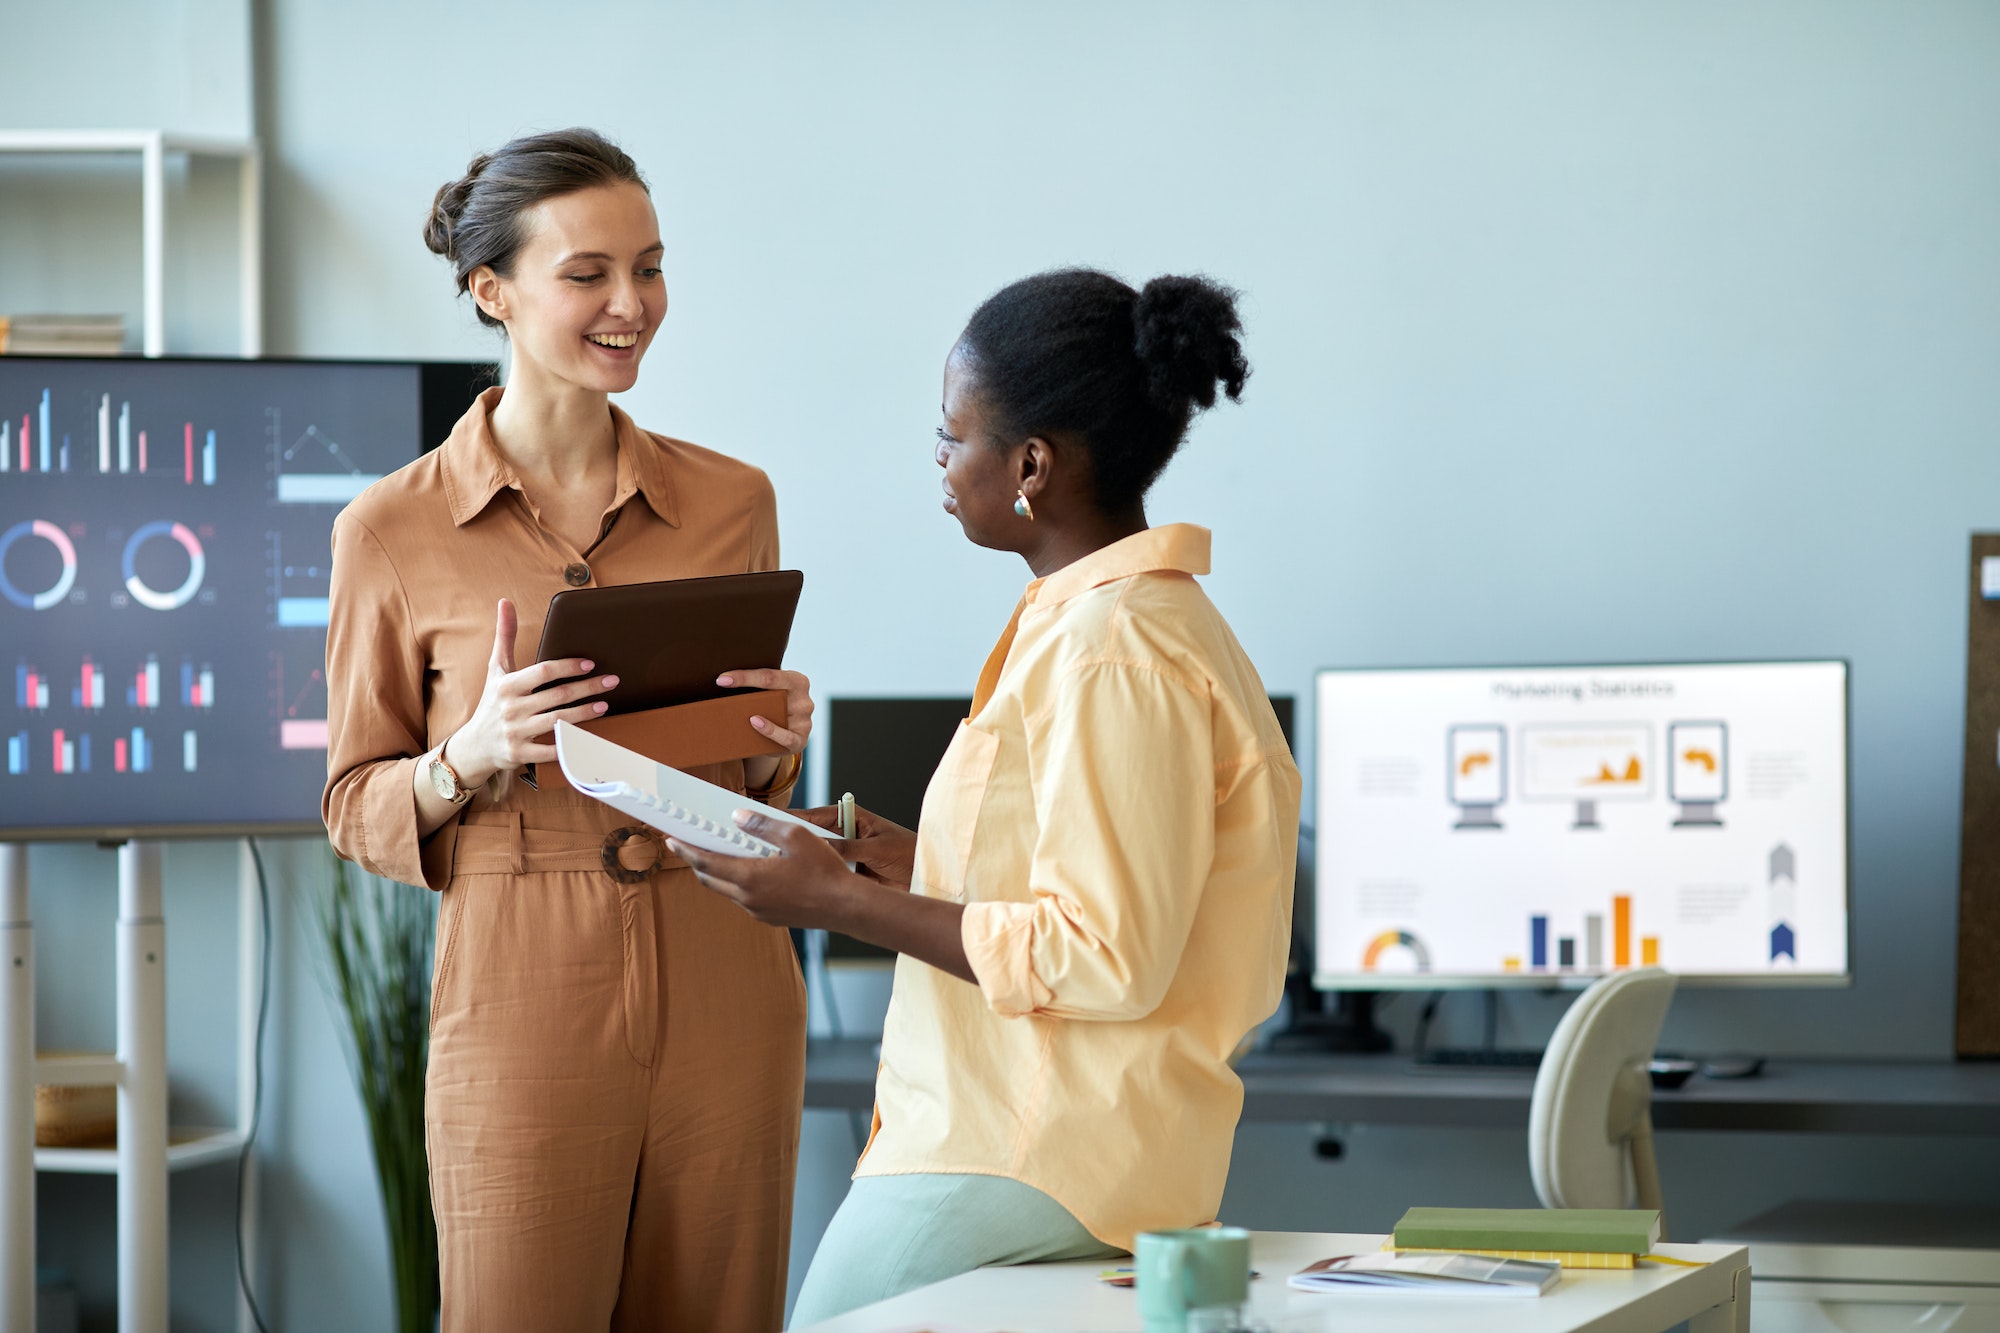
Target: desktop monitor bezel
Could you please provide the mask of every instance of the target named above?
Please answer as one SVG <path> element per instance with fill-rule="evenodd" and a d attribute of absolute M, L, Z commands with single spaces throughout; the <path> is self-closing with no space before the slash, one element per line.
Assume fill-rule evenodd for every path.
<path fill-rule="evenodd" d="M 1842 672 L 1843 852 L 1842 910 L 1846 931 L 1845 971 L 1802 973 L 1677 973 L 1681 987 L 1712 988 L 1841 989 L 1854 985 L 1853 838 L 1853 662 L 1843 655 L 1771 658 L 1396 665 L 1348 665 L 1315 669 L 1311 701 L 1310 733 L 1313 739 L 1314 917 L 1319 915 L 1325 842 L 1318 834 L 1318 805 L 1326 758 L 1320 739 L 1320 681 L 1327 676 L 1372 672 L 1471 672 L 1635 670 L 1722 666 L 1839 666 Z M 1327 994 L 1459 990 L 1581 991 L 1608 973 L 1401 973 L 1329 972 L 1320 967 L 1317 930 L 1308 942 L 1313 954 L 1311 972 L 1313 989 Z"/>
<path fill-rule="evenodd" d="M 259 357 L 180 355 L 149 357 L 127 356 L 7 355 L 5 364 L 43 363 L 72 367 L 94 363 L 106 365 L 300 365 L 322 367 L 383 367 L 416 369 L 418 376 L 419 459 L 439 447 L 479 392 L 500 382 L 498 362 L 384 358 L 335 358 L 272 356 Z M 0 824 L 0 843 L 97 843 L 109 845 L 129 841 L 184 841 L 263 837 L 325 836 L 323 819 L 297 820 L 91 824 L 41 826 Z M 464 403 L 452 408 L 460 390 L 470 391 Z"/>

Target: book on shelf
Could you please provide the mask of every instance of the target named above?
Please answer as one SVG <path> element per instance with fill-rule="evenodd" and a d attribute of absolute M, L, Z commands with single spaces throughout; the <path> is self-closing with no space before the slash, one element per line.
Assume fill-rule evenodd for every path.
<path fill-rule="evenodd" d="M 0 317 L 0 354 L 19 355 L 116 355 L 123 352 L 125 344 L 125 321 L 123 315 L 72 315 L 18 314 Z"/>
<path fill-rule="evenodd" d="M 1660 1211 L 1653 1209 L 1491 1209 L 1413 1208 L 1406 1212 L 1391 1235 L 1396 1250 L 1535 1252 L 1644 1256 L 1661 1237 Z"/>
<path fill-rule="evenodd" d="M 1411 1254 L 1379 1253 L 1335 1257 L 1317 1261 L 1289 1279 L 1290 1286 L 1306 1291 L 1329 1292 L 1352 1288 L 1405 1291 L 1451 1296 L 1486 1295 L 1526 1297 L 1539 1297 L 1561 1280 L 1561 1269 L 1557 1264 L 1470 1255 L 1461 1253 Z"/>

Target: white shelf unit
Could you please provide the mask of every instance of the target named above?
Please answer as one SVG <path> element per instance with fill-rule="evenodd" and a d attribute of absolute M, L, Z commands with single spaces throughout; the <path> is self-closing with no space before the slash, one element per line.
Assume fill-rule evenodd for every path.
<path fill-rule="evenodd" d="M 35 1322 L 35 1173 L 41 1171 L 114 1175 L 117 1179 L 119 1333 L 168 1333 L 168 1173 L 234 1158 L 247 1141 L 256 1093 L 256 1016 L 262 979 L 261 921 L 256 868 L 247 840 L 239 857 L 237 1125 L 233 1128 L 168 1126 L 162 848 L 156 841 L 120 845 L 116 975 L 117 1051 L 113 1059 L 39 1060 L 35 1049 L 33 936 L 28 887 L 29 848 L 0 842 L 0 1026 L 0 1330 L 31 1329 Z M 166 355 L 165 289 L 167 226 L 166 158 L 172 154 L 235 160 L 239 170 L 239 316 L 243 357 L 263 352 L 261 158 L 257 140 L 148 130 L 0 131 L 0 154 L 134 156 L 141 172 L 143 247 L 142 349 L 147 356 Z M 116 1149 L 39 1149 L 34 1145 L 34 1090 L 38 1082 L 117 1086 L 119 1131 Z M 257 1190 L 254 1155 L 245 1163 L 243 1239 L 245 1268 L 253 1273 Z M 248 1304 L 238 1295 L 237 1322 L 243 1333 L 255 1329 Z"/>
<path fill-rule="evenodd" d="M 169 154 L 235 160 L 239 169 L 239 311 L 242 356 L 253 357 L 262 353 L 262 257 L 261 154 L 256 139 L 184 134 L 158 130 L 0 130 L 0 154 L 55 155 L 107 155 L 137 157 L 141 174 L 143 246 L 142 350 L 146 356 L 166 355 L 165 292 L 167 222 L 166 159 Z"/>
<path fill-rule="evenodd" d="M 155 841 L 120 844 L 116 965 L 116 1053 L 111 1057 L 36 1057 L 34 1030 L 34 958 L 29 889 L 29 847 L 0 843 L 0 957 L 7 974 L 0 998 L 0 1240 L 0 1329 L 33 1328 L 35 1293 L 35 1174 L 39 1171 L 113 1175 L 117 1178 L 119 1333 L 166 1333 L 168 1326 L 168 1176 L 173 1171 L 237 1159 L 248 1140 L 257 1089 L 256 1019 L 262 980 L 262 918 L 256 864 L 247 839 L 238 858 L 238 930 L 237 1123 L 234 1127 L 172 1126 L 168 1123 L 163 846 Z M 119 1131 L 115 1148 L 47 1148 L 34 1145 L 34 1088 L 39 1084 L 116 1086 Z M 254 1155 L 245 1164 L 243 1231 L 246 1269 L 254 1272 L 257 1196 Z M 237 1323 L 246 1333 L 255 1327 L 249 1308 L 239 1295 Z"/>

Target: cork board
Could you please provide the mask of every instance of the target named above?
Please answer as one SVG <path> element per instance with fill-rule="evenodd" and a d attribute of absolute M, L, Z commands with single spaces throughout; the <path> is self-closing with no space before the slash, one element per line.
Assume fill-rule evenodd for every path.
<path fill-rule="evenodd" d="M 1956 1049 L 1960 1057 L 2000 1057 L 2000 598 L 1988 599 L 1982 589 L 1982 564 L 1989 556 L 2000 562 L 2000 534 L 1976 534 L 1972 537 L 1970 559 L 1966 717 L 1958 943 Z"/>

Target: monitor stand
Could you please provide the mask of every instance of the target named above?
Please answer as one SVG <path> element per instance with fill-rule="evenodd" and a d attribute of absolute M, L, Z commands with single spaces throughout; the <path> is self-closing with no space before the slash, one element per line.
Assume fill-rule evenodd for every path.
<path fill-rule="evenodd" d="M 1680 813 L 1671 826 L 1676 828 L 1697 827 L 1724 827 L 1723 822 L 1716 814 L 1716 801 L 1688 801 L 1680 803 Z"/>
<path fill-rule="evenodd" d="M 1483 991 L 1484 1009 L 1484 1044 L 1477 1047 L 1432 1047 L 1429 1042 L 1430 1024 L 1445 994 L 1442 990 L 1434 993 L 1422 1012 L 1416 1027 L 1413 1055 L 1415 1065 L 1454 1068 L 1483 1068 L 1507 1070 L 1533 1070 L 1538 1067 L 1543 1053 L 1540 1048 L 1501 1048 L 1497 1046 L 1498 1026 L 1498 991 L 1491 989 Z"/>
<path fill-rule="evenodd" d="M 1377 993 L 1364 991 L 1341 991 L 1332 994 L 1334 1005 L 1332 1011 L 1323 1007 L 1295 1012 L 1292 1025 L 1271 1037 L 1268 1049 L 1276 1053 L 1376 1053 L 1389 1051 L 1393 1044 L 1390 1034 L 1376 1026 L 1374 1012 Z"/>
<path fill-rule="evenodd" d="M 1457 823 L 1453 826 L 1455 830 L 1499 830 L 1503 828 L 1495 816 L 1496 805 L 1492 804 L 1466 804 L 1458 806 L 1460 817 Z"/>
<path fill-rule="evenodd" d="M 1597 803 L 1593 798 L 1575 802 L 1575 817 L 1571 830 L 1601 830 L 1597 817 Z"/>

